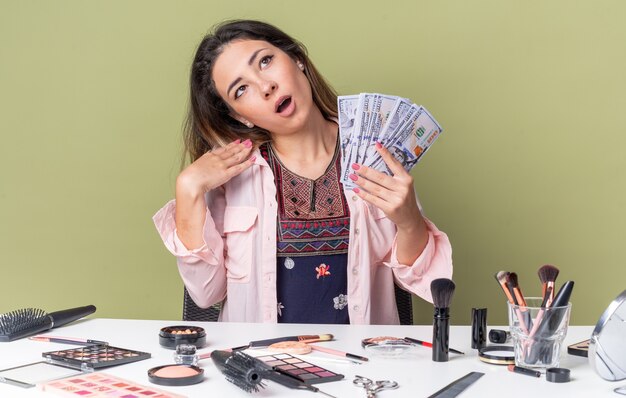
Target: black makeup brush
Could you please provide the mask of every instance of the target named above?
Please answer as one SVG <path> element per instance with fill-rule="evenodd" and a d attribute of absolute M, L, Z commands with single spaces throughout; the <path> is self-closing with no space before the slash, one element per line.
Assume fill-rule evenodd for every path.
<path fill-rule="evenodd" d="M 452 280 L 444 278 L 436 279 L 431 282 L 431 291 L 433 299 L 434 309 L 433 334 L 432 345 L 432 360 L 438 362 L 443 362 L 448 361 L 449 347 L 449 306 L 456 286 Z"/>
<path fill-rule="evenodd" d="M 554 298 L 555 290 L 555 281 L 559 274 L 559 269 L 552 265 L 545 265 L 539 268 L 538 273 L 539 278 L 542 284 L 542 296 L 545 302 L 546 302 L 546 306 L 550 306 L 550 304 Z M 548 292 L 548 287 L 552 288 L 549 294 Z"/>
<path fill-rule="evenodd" d="M 215 350 L 210 354 L 217 368 L 225 375 L 226 379 L 240 388 L 247 392 L 255 392 L 259 391 L 259 387 L 264 388 L 263 379 L 271 380 L 286 387 L 293 389 L 308 390 L 314 392 L 318 392 L 332 398 L 337 398 L 322 391 L 318 388 L 314 386 L 306 384 L 294 378 L 278 372 L 263 362 L 241 351 L 225 351 Z"/>
<path fill-rule="evenodd" d="M 538 322 L 537 326 L 530 334 L 531 339 L 536 336 L 537 342 L 531 346 L 527 358 L 528 363 L 535 363 L 539 357 L 543 357 L 544 364 L 552 360 L 553 351 L 548 349 L 545 343 L 541 343 L 548 340 L 555 333 L 566 314 L 566 311 L 550 310 L 552 308 L 566 307 L 569 303 L 570 298 L 574 287 L 574 281 L 566 281 L 560 288 L 547 312 L 537 316 L 536 322 Z"/>
<path fill-rule="evenodd" d="M 40 309 L 31 308 L 21 309 L 0 315 L 0 342 L 7 342 L 30 336 L 56 327 L 59 327 L 88 315 L 96 311 L 96 307 L 92 305 L 80 307 L 48 313 Z"/>

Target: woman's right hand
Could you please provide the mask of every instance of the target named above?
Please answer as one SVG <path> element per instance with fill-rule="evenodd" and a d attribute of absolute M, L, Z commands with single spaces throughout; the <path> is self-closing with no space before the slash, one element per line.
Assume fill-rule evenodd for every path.
<path fill-rule="evenodd" d="M 237 140 L 224 147 L 207 152 L 182 171 L 179 175 L 176 182 L 176 212 L 175 216 L 177 235 L 184 245 L 189 249 L 199 248 L 204 244 L 203 235 L 203 229 L 206 213 L 206 204 L 204 198 L 205 193 L 224 184 L 232 178 L 247 169 L 254 163 L 255 157 L 250 155 L 252 148 L 252 143 L 249 139 L 243 142 Z"/>
<path fill-rule="evenodd" d="M 236 140 L 226 146 L 207 152 L 191 164 L 181 172 L 177 179 L 177 193 L 186 193 L 193 196 L 201 195 L 213 189 L 222 185 L 251 166 L 254 163 L 255 157 L 249 157 L 252 149 L 252 142 L 248 139 L 243 142 Z"/>

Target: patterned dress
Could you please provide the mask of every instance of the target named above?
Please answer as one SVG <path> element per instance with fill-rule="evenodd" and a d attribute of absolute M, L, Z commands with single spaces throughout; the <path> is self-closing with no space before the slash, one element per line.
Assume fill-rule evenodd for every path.
<path fill-rule="evenodd" d="M 298 175 L 292 172 L 281 163 L 269 144 L 265 144 L 260 147 L 260 152 L 273 171 L 277 190 L 278 214 L 277 237 L 277 291 L 278 323 L 314 323 L 349 324 L 347 301 L 347 256 L 349 236 L 350 214 L 339 178 L 341 169 L 338 143 L 333 158 L 323 175 L 313 180 Z"/>

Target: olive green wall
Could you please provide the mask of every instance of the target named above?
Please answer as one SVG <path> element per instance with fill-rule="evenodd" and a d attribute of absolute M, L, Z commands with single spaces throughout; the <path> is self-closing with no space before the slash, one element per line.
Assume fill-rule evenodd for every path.
<path fill-rule="evenodd" d="M 501 268 L 517 272 L 527 296 L 539 293 L 538 266 L 548 263 L 561 267 L 560 281 L 575 280 L 573 324 L 594 324 L 606 305 L 624 289 L 625 168 L 626 84 L 626 1 L 602 1 L 336 1 L 50 1 L 0 0 L 0 312 L 30 306 L 53 310 L 94 303 L 99 317 L 180 319 L 182 286 L 172 258 L 162 245 L 151 223 L 151 215 L 172 196 L 179 163 L 181 125 L 186 110 L 188 69 L 196 44 L 213 23 L 229 18 L 255 18 L 274 23 L 306 44 L 314 61 L 340 93 L 379 92 L 405 96 L 428 107 L 446 130 L 414 172 L 416 184 L 428 216 L 448 233 L 453 244 L 457 291 L 453 303 L 453 324 L 468 324 L 471 306 L 489 306 L 489 324 L 505 323 L 504 297 L 492 275 Z M 417 302 L 417 323 L 430 323 L 432 306 Z"/>

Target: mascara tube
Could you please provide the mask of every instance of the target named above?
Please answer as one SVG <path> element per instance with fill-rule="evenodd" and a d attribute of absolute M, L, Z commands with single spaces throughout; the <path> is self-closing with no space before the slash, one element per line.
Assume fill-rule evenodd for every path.
<path fill-rule="evenodd" d="M 432 351 L 432 360 L 436 362 L 445 362 L 449 360 L 449 308 L 441 308 L 435 307 L 434 313 L 433 328 Z"/>

